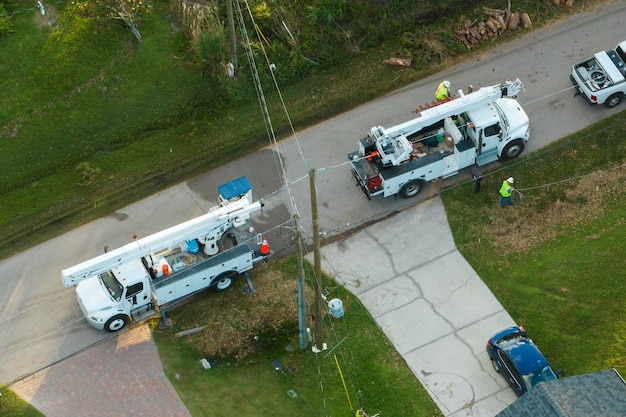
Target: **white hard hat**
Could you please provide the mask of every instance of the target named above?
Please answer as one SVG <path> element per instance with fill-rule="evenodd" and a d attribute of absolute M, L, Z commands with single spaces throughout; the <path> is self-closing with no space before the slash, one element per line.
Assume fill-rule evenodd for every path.
<path fill-rule="evenodd" d="M 514 183 L 514 179 L 513 177 L 509 177 L 507 180 L 507 182 L 511 183 L 512 184 Z"/>
<path fill-rule="evenodd" d="M 446 88 L 450 88 L 451 84 L 450 82 L 446 80 L 447 81 L 443 81 L 443 83 Z"/>

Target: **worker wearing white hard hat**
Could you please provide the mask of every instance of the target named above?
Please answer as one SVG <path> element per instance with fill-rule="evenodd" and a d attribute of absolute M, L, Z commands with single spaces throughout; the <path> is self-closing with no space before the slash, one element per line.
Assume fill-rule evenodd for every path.
<path fill-rule="evenodd" d="M 452 84 L 448 81 L 446 80 L 442 82 L 439 85 L 435 94 L 437 100 L 441 101 L 445 101 L 449 99 L 450 99 L 450 95 L 449 90 Z"/>
<path fill-rule="evenodd" d="M 512 192 L 514 190 L 513 186 L 514 182 L 514 178 L 510 176 L 507 180 L 503 181 L 502 185 L 499 191 L 501 195 L 501 199 L 500 204 L 503 209 L 506 205 L 506 204 L 513 205 Z"/>

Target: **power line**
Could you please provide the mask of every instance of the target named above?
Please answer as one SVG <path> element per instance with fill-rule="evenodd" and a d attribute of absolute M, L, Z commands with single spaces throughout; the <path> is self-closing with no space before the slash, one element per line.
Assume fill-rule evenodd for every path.
<path fill-rule="evenodd" d="M 239 2 L 235 0 L 234 4 L 237 11 L 237 15 L 244 46 L 250 65 L 261 108 L 271 144 L 278 150 L 278 144 L 265 98 L 254 55 L 251 49 L 245 23 Z M 290 127 L 300 151 L 300 155 L 307 167 L 298 139 L 278 84 L 274 74 L 274 65 L 270 63 L 268 56 L 263 43 L 264 38 L 262 35 L 258 26 L 255 22 L 252 12 L 247 0 L 243 0 L 246 6 L 249 18 L 253 25 L 259 44 L 275 86 L 278 92 L 282 105 L 283 110 L 289 122 Z M 298 215 L 298 209 L 293 195 L 290 188 L 286 170 L 280 156 L 275 156 L 280 175 L 286 188 L 293 214 Z"/>

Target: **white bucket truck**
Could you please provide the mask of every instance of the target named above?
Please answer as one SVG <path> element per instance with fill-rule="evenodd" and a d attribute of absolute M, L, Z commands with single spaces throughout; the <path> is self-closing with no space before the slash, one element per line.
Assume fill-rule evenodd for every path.
<path fill-rule="evenodd" d="M 530 135 L 529 118 L 521 106 L 514 98 L 523 87 L 522 81 L 515 79 L 465 94 L 459 89 L 455 98 L 421 111 L 417 118 L 389 128 L 380 126 L 372 128 L 369 135 L 359 141 L 359 150 L 348 154 L 354 177 L 368 199 L 381 194 L 386 197 L 398 194 L 404 198 L 413 197 L 421 191 L 425 182 L 454 175 L 460 170 L 475 164 L 481 166 L 495 161 L 512 159 L 522 153 Z"/>
<path fill-rule="evenodd" d="M 262 208 L 262 202 L 252 202 L 252 187 L 245 176 L 219 187 L 219 204 L 203 215 L 141 239 L 137 239 L 130 243 L 62 271 L 62 280 L 65 287 L 76 285 L 76 298 L 82 312 L 88 323 L 98 329 L 115 332 L 121 329 L 129 322 L 148 318 L 160 311 L 164 318 L 164 309 L 185 297 L 208 288 L 223 291 L 229 288 L 239 274 L 246 273 L 258 262 L 266 260 L 270 253 L 267 241 L 255 232 L 249 221 L 249 214 Z"/>

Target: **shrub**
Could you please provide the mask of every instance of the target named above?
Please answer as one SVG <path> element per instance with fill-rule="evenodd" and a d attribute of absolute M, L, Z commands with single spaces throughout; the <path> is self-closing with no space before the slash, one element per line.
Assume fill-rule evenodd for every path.
<path fill-rule="evenodd" d="M 13 25 L 11 21 L 11 16 L 7 12 L 3 3 L 0 3 L 0 37 L 6 36 L 13 31 Z"/>

